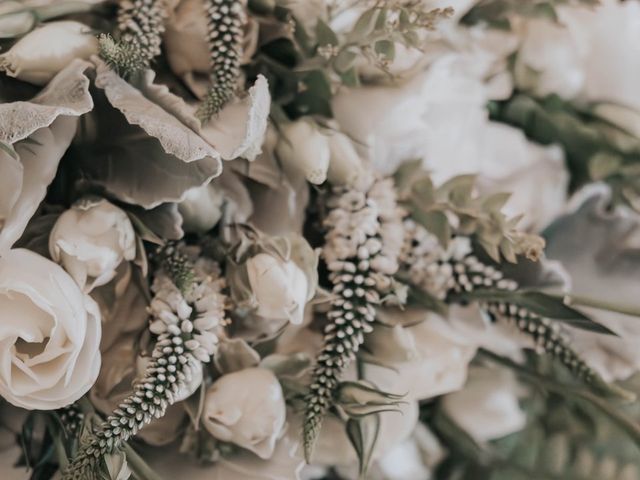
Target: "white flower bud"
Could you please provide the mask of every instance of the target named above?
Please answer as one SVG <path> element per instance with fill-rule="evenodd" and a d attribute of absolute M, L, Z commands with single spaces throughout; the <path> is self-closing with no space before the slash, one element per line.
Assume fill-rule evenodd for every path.
<path fill-rule="evenodd" d="M 221 191 L 211 186 L 211 183 L 203 186 L 194 188 L 187 191 L 183 200 L 178 206 L 183 219 L 183 229 L 188 232 L 197 233 L 202 233 L 206 232 L 215 226 L 222 216 L 222 208 L 224 201 L 224 197 Z"/>
<path fill-rule="evenodd" d="M 335 185 L 345 185 L 350 184 L 363 172 L 363 164 L 351 140 L 345 135 L 339 132 L 335 132 L 328 135 L 330 151 L 330 162 L 328 172 L 328 181 Z"/>
<path fill-rule="evenodd" d="M 287 319 L 294 324 L 302 324 L 304 309 L 307 299 L 309 282 L 303 271 L 292 261 L 284 261 L 265 253 L 261 253 L 247 260 L 246 266 L 248 278 L 257 306 L 256 314 L 273 319 Z"/>
<path fill-rule="evenodd" d="M 281 135 L 276 146 L 276 154 L 282 163 L 284 169 L 288 172 L 302 174 L 310 183 L 321 184 L 326 180 L 331 154 L 329 141 L 326 135 L 322 134 L 314 123 L 308 120 L 299 120 L 281 126 Z"/>
<path fill-rule="evenodd" d="M 22 38 L 7 52 L 0 56 L 0 70 L 12 77 L 38 85 L 45 85 L 59 72 L 75 58 L 81 58 L 88 59 L 91 55 L 98 54 L 98 41 L 91 33 L 87 25 L 73 21 L 61 21 L 49 23 L 40 28 L 34 30 Z"/>
<path fill-rule="evenodd" d="M 78 203 L 59 217 L 52 230 L 49 239 L 49 249 L 52 259 L 63 266 L 80 286 L 88 290 L 107 283 L 115 276 L 116 270 L 122 261 L 130 261 L 135 258 L 136 250 L 135 234 L 131 223 L 125 212 L 106 200 L 86 201 Z"/>
<path fill-rule="evenodd" d="M 282 389 L 275 375 L 269 370 L 258 368 L 250 368 L 225 375 L 219 379 L 207 390 L 202 421 L 207 431 L 220 440 L 233 443 L 254 453 L 262 459 L 269 459 L 273 455 L 277 440 L 281 435 L 285 426 L 286 408 Z"/>

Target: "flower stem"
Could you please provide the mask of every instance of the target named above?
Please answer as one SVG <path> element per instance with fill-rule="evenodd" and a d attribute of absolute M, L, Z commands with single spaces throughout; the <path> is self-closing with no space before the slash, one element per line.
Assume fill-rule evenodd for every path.
<path fill-rule="evenodd" d="M 163 480 L 142 458 L 137 452 L 127 444 L 125 444 L 123 449 L 126 455 L 128 465 L 130 466 L 136 477 L 142 480 Z"/>
<path fill-rule="evenodd" d="M 636 307 L 627 305 L 621 305 L 611 302 L 570 294 L 563 296 L 556 296 L 556 298 L 563 299 L 565 304 L 570 305 L 574 305 L 594 308 L 599 310 L 603 310 L 632 316 L 640 317 L 640 306 Z"/>

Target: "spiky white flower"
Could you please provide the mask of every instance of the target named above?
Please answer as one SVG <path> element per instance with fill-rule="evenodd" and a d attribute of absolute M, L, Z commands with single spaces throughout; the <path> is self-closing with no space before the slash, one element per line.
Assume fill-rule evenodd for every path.
<path fill-rule="evenodd" d="M 98 462 L 105 455 L 117 451 L 127 440 L 155 418 L 163 417 L 169 405 L 181 399 L 193 376 L 201 372 L 201 363 L 208 363 L 217 349 L 219 331 L 225 325 L 224 316 L 226 298 L 221 291 L 224 286 L 217 263 L 207 259 L 198 259 L 193 265 L 177 247 L 173 246 L 169 250 L 180 260 L 170 262 L 165 248 L 164 264 L 170 266 L 167 270 L 158 272 L 152 286 L 154 297 L 149 307 L 151 317 L 150 330 L 158 336 L 151 359 L 141 380 L 135 385 L 133 393 L 124 400 L 98 428 L 92 441 L 83 447 L 64 474 L 63 479 L 91 478 Z M 187 270 L 191 271 L 191 282 L 182 288 L 177 287 L 175 278 L 184 278 Z"/>
<path fill-rule="evenodd" d="M 333 296 L 332 307 L 327 315 L 329 322 L 325 328 L 324 347 L 318 356 L 307 398 L 304 426 L 304 445 L 306 459 L 310 460 L 315 441 L 319 433 L 323 418 L 329 408 L 343 372 L 356 355 L 364 339 L 364 334 L 372 330 L 371 324 L 375 319 L 377 305 L 392 284 L 392 277 L 398 269 L 398 258 L 402 245 L 402 238 L 397 238 L 397 232 L 402 230 L 403 210 L 397 205 L 394 184 L 390 179 L 380 179 L 371 174 L 361 175 L 351 186 L 335 188 L 327 204 L 331 210 L 325 220 L 327 231 L 323 254 L 330 272 L 329 278 L 333 285 Z"/>

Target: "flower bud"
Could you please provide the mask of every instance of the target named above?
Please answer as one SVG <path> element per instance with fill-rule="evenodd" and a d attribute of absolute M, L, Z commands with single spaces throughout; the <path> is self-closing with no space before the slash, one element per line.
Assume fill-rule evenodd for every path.
<path fill-rule="evenodd" d="M 131 223 L 125 212 L 106 200 L 87 200 L 79 202 L 60 216 L 52 229 L 49 239 L 49 249 L 52 259 L 62 265 L 80 286 L 88 290 L 107 283 L 115 276 L 116 270 L 123 260 L 130 261 L 135 258 L 136 250 L 135 234 Z"/>
<path fill-rule="evenodd" d="M 211 385 L 206 393 L 203 417 L 203 423 L 208 432 L 219 440 L 233 443 L 254 453 L 262 459 L 269 459 L 273 455 L 276 443 L 285 426 L 286 408 L 282 389 L 275 375 L 269 370 L 258 368 L 250 368 L 223 376 Z"/>
<path fill-rule="evenodd" d="M 350 184 L 363 172 L 363 164 L 351 140 L 345 135 L 339 132 L 335 132 L 328 135 L 330 151 L 330 162 L 328 172 L 328 181 L 335 185 L 345 185 Z"/>
<path fill-rule="evenodd" d="M 276 153 L 286 172 L 302 174 L 310 183 L 321 184 L 326 180 L 331 156 L 330 143 L 326 135 L 322 134 L 314 123 L 308 120 L 300 120 L 281 126 L 281 135 L 276 146 Z"/>
<path fill-rule="evenodd" d="M 224 196 L 221 191 L 215 188 L 210 184 L 199 187 L 195 187 L 187 191 L 183 201 L 178 205 L 179 211 L 183 219 L 183 229 L 188 232 L 197 233 L 203 233 L 208 231 L 216 225 L 222 216 L 222 208 L 224 201 Z"/>
<path fill-rule="evenodd" d="M 90 33 L 90 29 L 87 25 L 74 21 L 60 21 L 46 24 L 42 27 L 34 30 L 22 38 L 7 52 L 0 56 L 0 71 L 4 71 L 9 76 L 38 85 L 45 85 L 60 71 L 75 58 L 87 58 L 98 53 L 98 40 Z"/>
<path fill-rule="evenodd" d="M 292 260 L 286 261 L 265 253 L 260 253 L 249 259 L 246 264 L 247 274 L 250 286 L 257 305 L 256 314 L 273 319 L 287 319 L 294 324 L 302 324 L 304 309 L 307 299 L 309 288 L 308 280 L 303 270 Z"/>

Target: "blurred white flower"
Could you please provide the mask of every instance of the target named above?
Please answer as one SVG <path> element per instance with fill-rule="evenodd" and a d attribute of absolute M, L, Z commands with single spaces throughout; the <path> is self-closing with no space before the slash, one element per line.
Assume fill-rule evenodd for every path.
<path fill-rule="evenodd" d="M 452 419 L 478 442 L 483 442 L 503 437 L 523 429 L 526 423 L 526 415 L 519 406 L 518 397 L 518 385 L 512 373 L 503 369 L 479 367 L 472 367 L 469 372 L 469 379 L 463 389 L 445 396 L 443 400 L 444 409 Z"/>
<path fill-rule="evenodd" d="M 488 100 L 509 97 L 512 88 L 507 73 L 506 57 L 515 46 L 514 38 L 503 34 L 489 33 L 473 29 L 464 34 L 454 31 L 448 43 L 428 55 L 435 57 L 426 72 L 417 75 L 408 81 L 390 86 L 367 86 L 356 89 L 343 89 L 333 98 L 332 107 L 336 119 L 346 134 L 354 140 L 362 157 L 370 160 L 376 169 L 384 173 L 392 173 L 404 161 L 419 158 L 429 159 L 433 163 L 456 163 L 447 160 L 472 151 L 474 147 L 466 145 L 466 132 L 475 129 L 479 122 L 487 122 L 486 104 Z M 437 145 L 444 141 L 451 142 L 449 157 L 435 157 L 439 153 Z M 451 124 L 445 128 L 440 125 L 448 117 L 455 117 L 455 129 L 450 133 Z M 454 145 L 457 150 L 451 155 Z"/>
<path fill-rule="evenodd" d="M 336 131 L 327 134 L 329 142 L 330 154 L 330 162 L 327 175 L 327 179 L 334 185 L 344 185 L 352 183 L 357 177 L 363 173 L 364 165 L 357 152 L 351 140 L 344 134 Z"/>
<path fill-rule="evenodd" d="M 408 399 L 422 400 L 458 390 L 463 386 L 466 379 L 468 365 L 476 351 L 476 343 L 456 331 L 443 319 L 434 314 L 421 310 L 398 311 L 392 316 L 402 316 L 407 323 L 416 325 L 408 327 L 397 326 L 392 328 L 380 327 L 368 335 L 365 341 L 366 348 L 377 361 L 386 366 L 366 365 L 366 378 L 378 386 L 381 390 L 398 394 L 407 394 Z"/>
<path fill-rule="evenodd" d="M 48 23 L 32 31 L 23 37 L 7 52 L 0 56 L 0 70 L 12 77 L 38 85 L 45 85 L 75 58 L 88 59 L 91 55 L 98 54 L 98 41 L 87 25 L 74 21 L 59 21 Z"/>
<path fill-rule="evenodd" d="M 521 86 L 532 90 L 539 95 L 554 93 L 568 99 L 576 97 L 581 100 L 592 101 L 605 101 L 640 108 L 640 98 L 636 92 L 640 81 L 640 66 L 637 61 L 640 51 L 640 3 L 635 1 L 621 2 L 613 0 L 604 0 L 597 8 L 586 8 L 579 6 L 558 6 L 558 24 L 541 20 L 528 20 L 522 29 L 522 45 L 516 65 L 516 79 Z"/>
<path fill-rule="evenodd" d="M 223 456 L 213 464 L 203 465 L 186 455 L 179 453 L 174 445 L 164 448 L 150 448 L 143 452 L 144 458 L 155 471 L 161 472 L 164 478 L 182 478 L 192 480 L 297 480 L 304 464 L 303 458 L 296 453 L 299 442 L 299 432 L 289 429 L 277 443 L 273 454 L 269 459 L 265 460 L 246 450 L 240 451 L 229 457 Z"/>
<path fill-rule="evenodd" d="M 277 440 L 281 437 L 285 426 L 286 408 L 281 386 L 274 374 L 269 370 L 258 368 L 250 368 L 222 376 L 207 389 L 203 417 L 204 426 L 213 436 L 220 440 L 233 443 L 253 452 L 262 459 L 268 459 L 273 455 Z"/>
<path fill-rule="evenodd" d="M 309 294 L 309 282 L 303 270 L 292 260 L 283 260 L 265 253 L 260 253 L 248 259 L 246 266 L 250 287 L 253 293 L 257 307 L 256 313 L 261 316 L 273 319 L 287 319 L 294 324 L 302 323 L 304 310 Z"/>
<path fill-rule="evenodd" d="M 124 261 L 130 261 L 135 258 L 136 245 L 133 227 L 126 213 L 106 200 L 84 199 L 77 203 L 59 217 L 51 232 L 49 239 L 49 248 L 52 259 L 61 264 L 81 287 L 89 291 L 94 287 L 106 284 L 115 276 L 117 267 Z"/>
<path fill-rule="evenodd" d="M 328 139 L 311 120 L 302 119 L 289 123 L 280 125 L 280 137 L 276 146 L 276 154 L 286 172 L 290 174 L 298 174 L 303 176 L 310 182 L 314 184 L 321 184 L 326 180 L 331 156 L 330 144 Z"/>
<path fill-rule="evenodd" d="M 485 78 L 498 60 L 482 50 L 472 53 L 448 53 L 439 57 L 423 76 L 400 88 L 382 87 L 366 87 L 337 96 L 334 105 L 335 114 L 346 132 L 354 138 L 358 145 L 364 145 L 363 155 L 371 160 L 375 168 L 384 173 L 393 173 L 403 161 L 421 157 L 425 168 L 431 171 L 435 182 L 440 183 L 460 174 L 477 174 L 480 188 L 485 193 L 508 191 L 514 193 L 504 208 L 509 215 L 525 215 L 520 227 L 536 230 L 545 226 L 565 208 L 568 179 L 562 151 L 557 146 L 543 147 L 529 142 L 519 129 L 489 121 L 486 102 L 497 95 L 502 96 L 512 90 L 496 91 Z"/>
<path fill-rule="evenodd" d="M 224 196 L 221 190 L 215 188 L 211 183 L 198 187 L 192 188 L 185 193 L 184 198 L 179 204 L 178 208 L 183 220 L 183 229 L 188 232 L 199 233 L 205 233 L 216 225 L 222 216 L 222 209 L 224 202 Z"/>
<path fill-rule="evenodd" d="M 554 222 L 545 232 L 547 256 L 562 263 L 571 277 L 571 290 L 572 294 L 608 304 L 635 308 L 639 306 L 636 277 L 639 268 L 638 253 L 640 246 L 640 218 L 636 212 L 627 207 L 621 206 L 611 209 L 610 205 L 611 192 L 609 187 L 602 184 L 596 184 L 583 188 L 572 200 L 571 210 Z M 599 309 L 585 309 L 590 317 L 614 331 L 617 336 L 601 334 L 571 328 L 572 345 L 590 365 L 601 374 L 606 381 L 624 380 L 640 370 L 640 352 L 637 347 L 640 341 L 640 324 L 636 317 Z"/>
<path fill-rule="evenodd" d="M 543 96 L 555 93 L 564 98 L 572 98 L 578 94 L 584 86 L 585 76 L 581 58 L 584 54 L 585 45 L 580 45 L 565 26 L 543 19 L 530 19 L 523 27 L 522 42 L 516 58 L 515 69 L 514 73 L 516 82 L 520 88 L 530 91 L 536 95 Z"/>
<path fill-rule="evenodd" d="M 87 392 L 96 380 L 100 366 L 99 346 L 101 333 L 100 314 L 97 304 L 81 291 L 70 276 L 58 265 L 26 249 L 14 249 L 0 257 L 0 340 L 3 346 L 0 357 L 3 367 L 0 371 L 0 394 L 12 404 L 28 409 L 48 410 L 60 408 L 74 402 Z"/>

